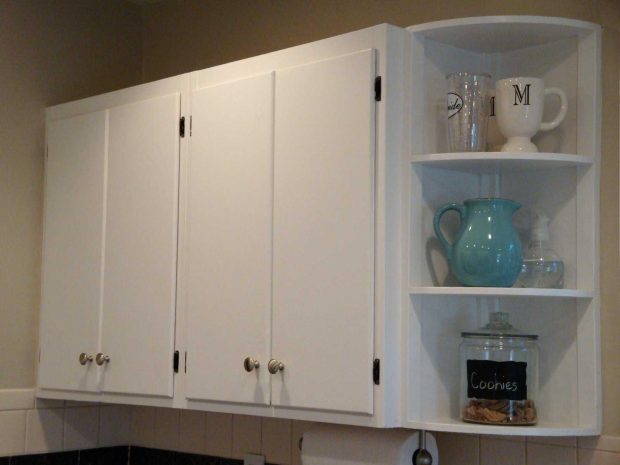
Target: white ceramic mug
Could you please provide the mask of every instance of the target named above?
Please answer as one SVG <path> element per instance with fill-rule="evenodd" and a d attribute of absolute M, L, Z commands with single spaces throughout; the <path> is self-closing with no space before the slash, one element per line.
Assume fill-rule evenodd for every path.
<path fill-rule="evenodd" d="M 559 88 L 545 88 L 543 79 L 528 77 L 514 77 L 496 81 L 494 110 L 500 132 L 509 140 L 502 146 L 502 151 L 513 152 L 538 152 L 537 146 L 531 142 L 531 138 L 540 130 L 547 131 L 555 128 L 565 119 L 568 104 L 566 94 Z M 551 122 L 542 122 L 544 106 L 544 100 L 546 95 L 557 95 L 561 103 L 560 109 L 556 117 Z"/>

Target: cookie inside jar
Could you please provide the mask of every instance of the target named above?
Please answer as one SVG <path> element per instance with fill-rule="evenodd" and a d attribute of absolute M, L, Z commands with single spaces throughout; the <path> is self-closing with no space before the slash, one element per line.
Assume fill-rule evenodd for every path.
<path fill-rule="evenodd" d="M 461 417 L 463 421 L 483 424 L 523 426 L 536 424 L 538 420 L 536 398 L 538 387 L 538 335 L 524 333 L 513 327 L 509 322 L 509 314 L 501 312 L 490 313 L 490 321 L 485 327 L 472 331 L 461 333 L 462 341 L 460 348 L 461 368 Z"/>

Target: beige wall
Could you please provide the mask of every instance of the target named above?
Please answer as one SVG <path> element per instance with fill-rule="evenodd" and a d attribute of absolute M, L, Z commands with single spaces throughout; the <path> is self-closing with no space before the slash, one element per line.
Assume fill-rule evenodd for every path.
<path fill-rule="evenodd" d="M 31 387 L 35 384 L 35 355 L 37 348 L 40 270 L 41 266 L 41 232 L 44 137 L 44 108 L 50 105 L 139 83 L 141 76 L 140 8 L 121 0 L 0 0 L 0 388 Z"/>
<path fill-rule="evenodd" d="M 169 0 L 142 8 L 121 0 L 0 0 L 0 243 L 0 389 L 34 386 L 40 267 L 42 166 L 44 137 L 43 107 L 146 81 L 219 64 L 385 22 L 403 26 L 444 18 L 492 14 L 524 14 L 563 15 L 604 24 L 604 76 L 602 204 L 602 241 L 603 347 L 606 435 L 620 436 L 620 340 L 617 335 L 620 328 L 618 234 L 618 67 L 620 27 L 620 5 L 614 1 L 555 0 L 493 1 L 436 0 L 423 2 L 411 0 L 245 0 Z M 265 453 L 271 462 L 299 464 L 296 448 L 298 434 L 308 425 L 302 422 L 144 408 L 93 407 L 41 401 L 38 411 L 27 405 L 0 414 L 0 455 L 128 443 L 238 457 L 245 451 Z M 492 464 L 509 454 L 511 464 L 550 463 L 574 464 L 619 463 L 620 457 L 604 450 L 619 450 L 616 439 L 601 443 L 580 441 L 570 438 L 540 444 L 540 439 L 503 439 L 456 435 L 439 435 L 443 464 L 469 463 Z M 547 454 L 562 461 L 542 460 Z M 97 432 L 92 428 L 99 418 Z"/>
<path fill-rule="evenodd" d="M 292 46 L 385 22 L 400 26 L 406 26 L 429 21 L 467 16 L 505 14 L 522 14 L 564 16 L 603 24 L 603 124 L 601 210 L 602 334 L 604 397 L 604 432 L 620 437 L 620 303 L 618 290 L 620 279 L 618 239 L 618 160 L 618 69 L 620 26 L 620 3 L 613 0 L 527 0 L 520 1 L 492 0 L 465 1 L 461 0 L 317 0 L 311 1 L 295 0 L 261 1 L 239 0 L 166 0 L 161 3 L 146 5 L 143 9 L 143 74 L 146 81 L 212 66 Z"/>

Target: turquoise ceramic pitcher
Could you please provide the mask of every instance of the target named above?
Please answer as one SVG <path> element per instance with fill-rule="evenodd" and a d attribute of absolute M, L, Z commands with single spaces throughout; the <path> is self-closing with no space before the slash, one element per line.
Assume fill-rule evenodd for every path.
<path fill-rule="evenodd" d="M 444 250 L 453 273 L 460 283 L 466 286 L 510 287 L 515 283 L 522 266 L 522 247 L 517 233 L 512 224 L 512 215 L 522 206 L 512 200 L 496 198 L 467 199 L 464 204 L 452 203 L 444 205 L 435 213 L 434 220 L 435 233 Z M 448 243 L 440 229 L 440 224 L 443 214 L 452 209 L 460 214 L 460 228 L 453 244 Z"/>

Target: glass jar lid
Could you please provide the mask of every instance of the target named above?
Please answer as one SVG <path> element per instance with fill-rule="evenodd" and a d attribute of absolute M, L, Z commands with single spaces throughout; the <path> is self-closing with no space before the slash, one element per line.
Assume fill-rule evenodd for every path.
<path fill-rule="evenodd" d="M 492 312 L 490 315 L 490 320 L 488 324 L 479 329 L 467 332 L 462 332 L 461 335 L 464 338 L 483 338 L 506 339 L 523 339 L 536 340 L 538 339 L 538 335 L 524 333 L 511 325 L 509 321 L 509 314 L 504 312 Z"/>

